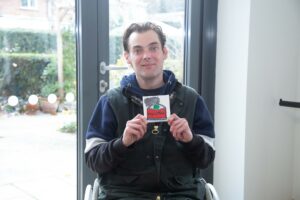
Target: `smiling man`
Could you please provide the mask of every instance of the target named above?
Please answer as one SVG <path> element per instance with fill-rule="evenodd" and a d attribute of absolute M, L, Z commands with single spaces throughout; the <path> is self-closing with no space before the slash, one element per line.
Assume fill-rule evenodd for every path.
<path fill-rule="evenodd" d="M 137 81 L 139 84 L 140 88 L 145 89 L 155 89 L 160 87 L 164 84 L 163 77 L 163 63 L 167 56 L 168 52 L 165 46 L 161 45 L 165 45 L 160 42 L 158 34 L 153 30 L 143 32 L 139 33 L 139 32 L 132 32 L 129 38 L 124 40 L 124 45 L 128 44 L 125 50 L 124 56 L 127 61 L 133 68 L 136 74 Z M 165 37 L 163 37 L 161 42 L 165 42 Z"/>
<path fill-rule="evenodd" d="M 159 26 L 151 22 L 141 23 L 133 23 L 127 28 L 123 36 L 124 58 L 132 66 L 134 73 L 128 76 L 124 76 L 119 87 L 109 90 L 105 95 L 101 97 L 92 115 L 86 135 L 86 145 L 85 154 L 87 165 L 99 175 L 100 187 L 99 199 L 116 199 L 120 200 L 147 199 L 183 200 L 192 199 L 203 200 L 205 195 L 204 185 L 200 180 L 199 169 L 205 168 L 213 162 L 215 154 L 214 143 L 214 128 L 211 116 L 203 99 L 195 90 L 179 83 L 172 71 L 164 70 L 164 62 L 168 55 L 168 51 L 165 45 L 166 37 Z M 166 122 L 149 123 L 143 113 L 143 106 L 142 102 L 143 96 L 155 96 L 158 95 L 170 95 L 171 115 Z"/>

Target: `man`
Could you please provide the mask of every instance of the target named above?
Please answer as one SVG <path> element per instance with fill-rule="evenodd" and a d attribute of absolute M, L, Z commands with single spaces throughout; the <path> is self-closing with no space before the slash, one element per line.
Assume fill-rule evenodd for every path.
<path fill-rule="evenodd" d="M 106 95 L 101 97 L 95 109 L 90 121 L 86 136 L 86 145 L 85 154 L 87 165 L 99 175 L 101 192 L 99 199 L 175 199 L 180 200 L 193 199 L 204 200 L 204 187 L 199 178 L 199 170 L 207 167 L 214 159 L 215 152 L 213 144 L 214 136 L 214 129 L 210 114 L 201 96 L 192 89 L 179 83 L 171 71 L 163 70 L 164 61 L 167 57 L 168 51 L 165 46 L 166 38 L 160 27 L 149 22 L 139 24 L 135 23 L 130 25 L 125 32 L 123 38 L 124 56 L 128 64 L 132 66 L 134 74 L 123 77 L 120 87 L 108 91 Z M 157 95 L 170 95 L 171 114 L 166 122 L 149 123 L 143 112 L 142 96 L 155 96 Z"/>

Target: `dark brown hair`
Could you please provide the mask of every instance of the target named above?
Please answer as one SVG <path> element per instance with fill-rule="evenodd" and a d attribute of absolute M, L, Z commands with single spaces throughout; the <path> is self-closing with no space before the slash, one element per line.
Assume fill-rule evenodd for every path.
<path fill-rule="evenodd" d="M 128 41 L 129 38 L 131 34 L 135 32 L 142 33 L 147 31 L 152 30 L 156 32 L 159 38 L 159 39 L 163 49 L 164 48 L 166 41 L 166 37 L 162 30 L 162 28 L 158 25 L 155 24 L 151 22 L 147 22 L 143 23 L 132 23 L 125 31 L 123 35 L 123 45 L 124 51 L 129 52 Z"/>

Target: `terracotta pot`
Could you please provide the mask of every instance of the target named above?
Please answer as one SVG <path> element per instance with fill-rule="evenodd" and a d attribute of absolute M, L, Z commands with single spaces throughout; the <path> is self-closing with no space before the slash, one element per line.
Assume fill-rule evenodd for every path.
<path fill-rule="evenodd" d="M 40 98 L 39 103 L 40 101 L 40 107 L 41 111 L 45 113 L 49 113 L 53 115 L 56 115 L 57 113 L 57 111 L 59 103 L 57 100 L 55 103 L 49 103 L 47 99 L 45 98 Z"/>
<path fill-rule="evenodd" d="M 35 104 L 35 105 L 28 103 L 25 105 L 25 113 L 29 115 L 33 115 L 36 114 L 36 113 L 40 108 L 39 104 Z"/>

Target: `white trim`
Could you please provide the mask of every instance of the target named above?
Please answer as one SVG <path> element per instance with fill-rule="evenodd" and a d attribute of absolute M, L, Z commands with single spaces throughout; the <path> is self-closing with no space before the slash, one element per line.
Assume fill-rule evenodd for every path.
<path fill-rule="evenodd" d="M 213 148 L 214 151 L 215 149 L 215 144 L 214 146 L 215 140 L 216 139 L 207 136 L 205 135 L 198 135 L 203 138 L 205 142 L 206 143 Z"/>
<path fill-rule="evenodd" d="M 86 139 L 86 146 L 84 152 L 85 153 L 86 153 L 96 146 L 102 143 L 106 143 L 108 141 L 104 141 L 106 140 L 100 138 L 94 137 L 95 138 Z"/>

